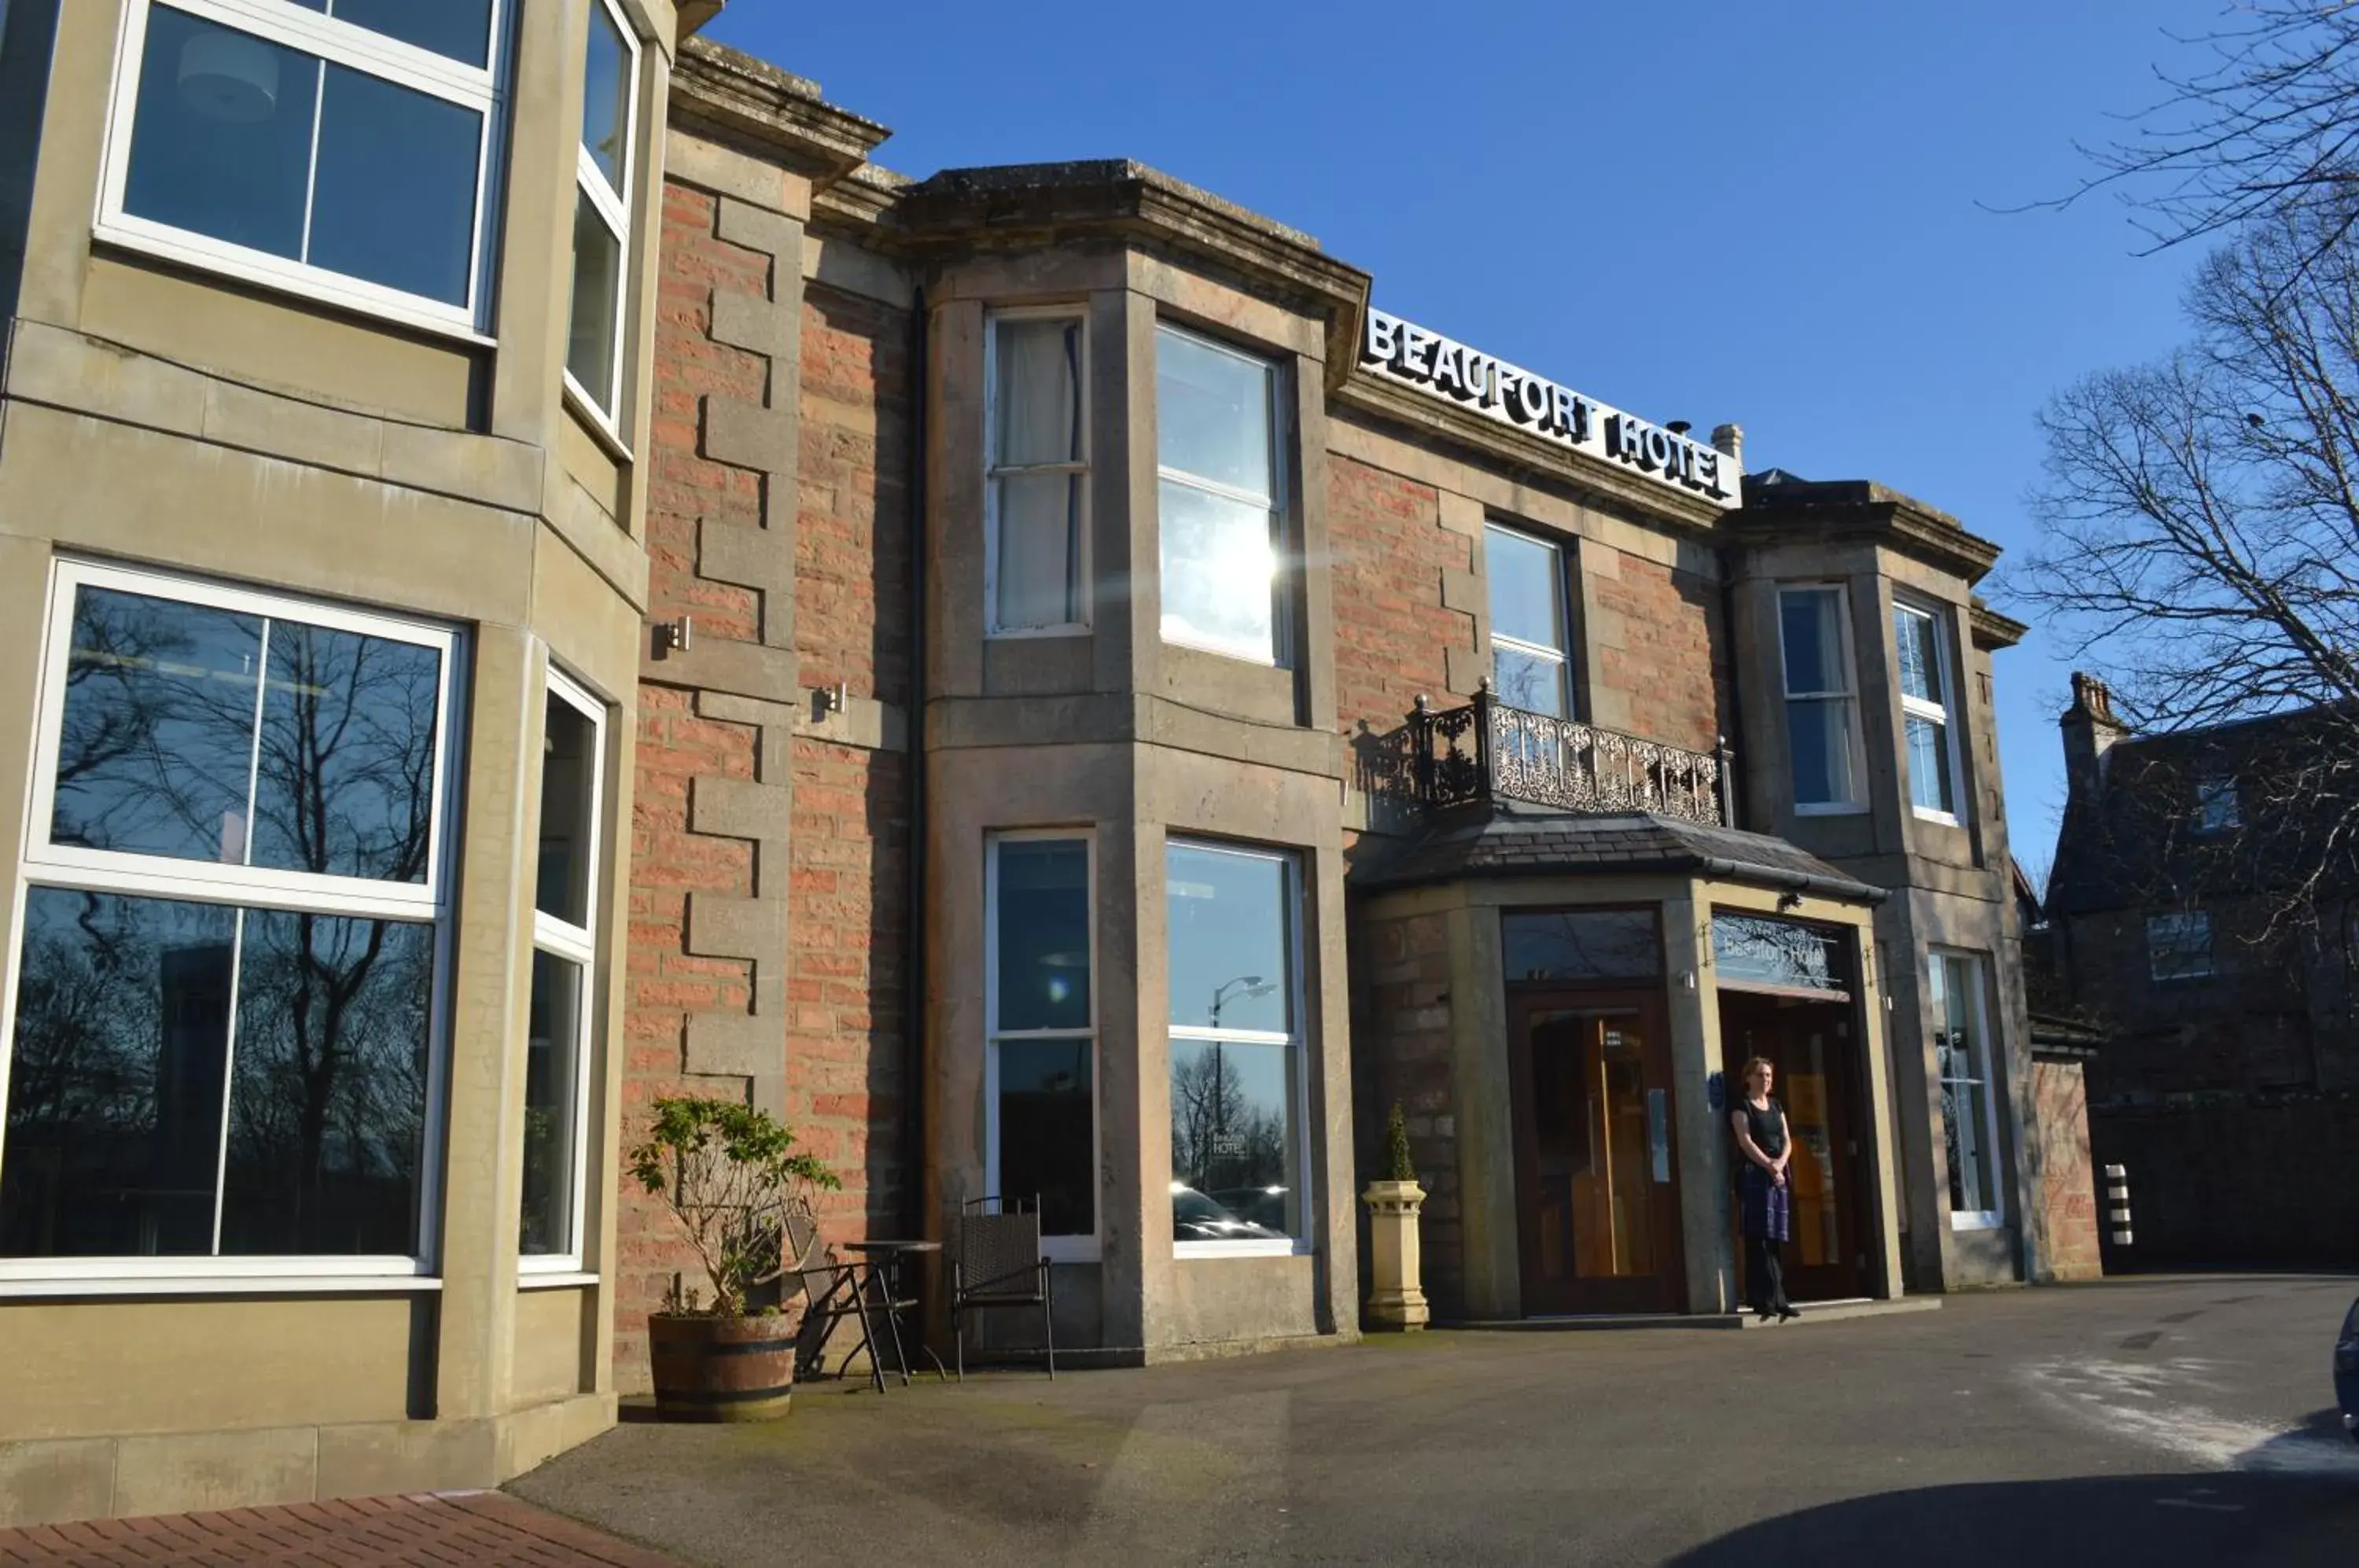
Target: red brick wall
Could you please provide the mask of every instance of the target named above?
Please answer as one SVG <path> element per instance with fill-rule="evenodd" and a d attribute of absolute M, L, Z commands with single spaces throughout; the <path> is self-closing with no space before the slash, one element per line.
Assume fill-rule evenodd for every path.
<path fill-rule="evenodd" d="M 846 1183 L 825 1210 L 832 1236 L 897 1232 L 903 1173 L 896 1141 L 903 1108 L 908 803 L 907 755 L 799 736 L 793 741 L 794 806 L 788 925 L 788 1115 L 810 1148 L 832 1163 Z M 819 690 L 835 686 L 906 709 L 908 699 L 908 451 L 910 382 L 907 313 L 813 286 L 806 298 L 802 324 L 796 638 L 803 684 Z"/>
<path fill-rule="evenodd" d="M 1471 567 L 1471 539 L 1440 525 L 1439 495 L 1435 488 L 1332 453 L 1328 458 L 1327 524 L 1332 564 L 1332 587 L 1337 706 L 1340 725 L 1345 735 L 1395 731 L 1422 692 L 1440 707 L 1453 704 L 1446 687 L 1445 648 L 1473 648 L 1472 619 L 1441 604 L 1441 572 Z"/>
<path fill-rule="evenodd" d="M 1614 575 L 1601 575 L 1584 587 L 1599 607 L 1623 617 L 1618 640 L 1592 637 L 1590 682 L 1601 692 L 1617 696 L 1627 717 L 1616 724 L 1644 737 L 1699 751 L 1712 751 L 1727 727 L 1720 715 L 1732 711 L 1723 612 L 1716 585 L 1701 577 L 1625 554 L 1619 556 Z"/>
<path fill-rule="evenodd" d="M 2092 1160 L 2083 1068 L 2080 1062 L 2035 1060 L 2032 1065 L 2033 1125 L 2038 1141 L 2038 1212 L 2033 1215 L 2043 1264 L 2060 1280 L 2095 1279 L 2103 1275 L 2098 1236 L 2097 1184 Z"/>
<path fill-rule="evenodd" d="M 1364 921 L 1354 930 L 1359 984 L 1355 987 L 1354 1051 L 1367 1095 L 1356 1109 L 1364 1176 L 1374 1175 L 1391 1105 L 1401 1103 L 1414 1161 L 1430 1193 L 1420 1214 L 1422 1285 L 1437 1315 L 1448 1319 L 1462 1312 L 1464 1270 L 1452 1051 L 1447 916 L 1429 914 Z"/>

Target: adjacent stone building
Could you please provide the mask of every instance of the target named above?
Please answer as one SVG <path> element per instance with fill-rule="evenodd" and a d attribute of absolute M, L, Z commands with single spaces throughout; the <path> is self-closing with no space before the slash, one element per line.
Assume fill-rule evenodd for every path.
<path fill-rule="evenodd" d="M 0 1522 L 496 1481 L 603 1427 L 647 1378 L 644 1319 L 690 1258 L 618 1165 L 656 1096 L 696 1089 L 777 1110 L 842 1174 L 826 1235 L 948 1236 L 977 1201 L 1037 1202 L 1054 1267 L 1060 1357 L 1133 1364 L 1353 1337 L 1363 1294 L 1357 1194 L 1394 1100 L 1426 1181 L 1428 1291 L 1445 1320 L 1729 1310 L 1740 1297 L 1725 1107 L 1745 1057 L 1771 1057 L 1798 1136 L 1795 1293 L 1818 1301 L 2038 1279 L 2055 1268 L 1990 705 L 1991 656 L 2021 632 L 1973 596 L 1996 551 L 1949 517 L 1876 486 L 1746 474 L 1734 425 L 1702 441 L 1371 306 L 1371 279 L 1302 234 L 1136 163 L 1090 162 L 897 175 L 872 160 L 886 133 L 777 69 L 684 35 L 707 9 L 631 0 L 434 0 L 374 26 L 286 0 L 14 0 L 0 78 L 35 92 L 39 138 L 1 249 L 13 310 L 0 431 L 0 720 L 30 793 L 5 800 L 8 1049 L 0 1054 Z M 386 135 L 440 173 L 385 178 Z"/>
<path fill-rule="evenodd" d="M 2314 709 L 2154 735 L 2132 735 L 2102 681 L 2076 673 L 2071 708 L 2060 719 L 2069 788 L 2046 906 L 2056 987 L 2104 1044 L 2088 1069 L 2087 1094 L 2094 1159 L 2127 1169 L 2135 1241 L 2114 1251 L 2118 1265 L 2349 1268 L 2359 1261 L 2359 1194 L 2346 1175 L 2350 1150 L 2359 1143 L 2358 868 L 2344 831 L 2351 800 L 2350 725 L 2340 714 Z"/>

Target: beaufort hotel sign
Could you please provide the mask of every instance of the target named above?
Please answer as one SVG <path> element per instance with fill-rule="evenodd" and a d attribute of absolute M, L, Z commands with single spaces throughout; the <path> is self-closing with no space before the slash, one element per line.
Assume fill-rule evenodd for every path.
<path fill-rule="evenodd" d="M 1726 509 L 1738 506 L 1741 472 L 1735 460 L 1682 434 L 1636 418 L 1549 380 L 1382 311 L 1368 310 L 1360 354 L 1361 366 L 1430 394 L 1450 397 L 1500 423 L 1546 438 L 1602 460 L 1614 462 L 1662 484 L 1698 495 Z"/>

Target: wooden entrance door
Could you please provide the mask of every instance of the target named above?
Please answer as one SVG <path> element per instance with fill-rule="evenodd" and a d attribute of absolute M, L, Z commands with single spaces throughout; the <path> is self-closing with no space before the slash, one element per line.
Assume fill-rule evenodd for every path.
<path fill-rule="evenodd" d="M 1792 1234 L 1781 1258 L 1787 1293 L 1796 1302 L 1848 1299 L 1864 1294 L 1868 1275 L 1859 1239 L 1867 1213 L 1865 1131 L 1859 1118 L 1865 1102 L 1857 1064 L 1858 1040 L 1850 1002 L 1808 1000 L 1723 990 L 1721 996 L 1723 1051 L 1729 1105 L 1743 1095 L 1742 1066 L 1752 1055 L 1765 1056 L 1776 1069 L 1773 1094 L 1784 1106 L 1795 1149 L 1790 1165 Z M 1732 1144 L 1732 1170 L 1742 1160 L 1724 1125 Z"/>
<path fill-rule="evenodd" d="M 1509 1002 L 1523 1304 L 1525 1314 L 1683 1311 L 1685 1290 L 1669 1051 L 1660 1000 L 1654 996 L 1517 990 Z"/>

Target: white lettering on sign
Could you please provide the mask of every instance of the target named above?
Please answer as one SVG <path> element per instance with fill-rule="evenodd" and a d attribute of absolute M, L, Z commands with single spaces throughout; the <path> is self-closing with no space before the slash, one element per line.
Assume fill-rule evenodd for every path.
<path fill-rule="evenodd" d="M 1619 464 L 1655 482 L 1696 494 L 1726 509 L 1739 506 L 1741 471 L 1737 461 L 1706 444 L 1607 406 L 1540 376 L 1379 310 L 1368 310 L 1359 359 L 1362 367 L 1429 393 L 1449 398 L 1498 422 Z"/>

